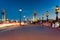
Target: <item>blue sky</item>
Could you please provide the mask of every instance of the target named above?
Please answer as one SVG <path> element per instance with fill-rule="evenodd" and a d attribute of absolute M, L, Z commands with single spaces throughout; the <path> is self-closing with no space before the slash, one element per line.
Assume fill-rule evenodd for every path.
<path fill-rule="evenodd" d="M 19 8 L 22 8 L 23 9 L 22 13 L 21 17 L 22 16 L 22 20 L 23 18 L 23 16 L 27 16 L 28 18 L 32 18 L 33 16 L 34 8 L 36 10 L 37 14 L 37 19 L 39 16 L 40 18 L 42 14 L 45 14 L 44 16 L 45 18 L 43 19 L 46 19 L 46 12 L 47 10 L 49 13 L 49 18 L 51 19 L 55 19 L 55 9 L 56 5 L 59 5 L 60 6 L 60 0 L 0 0 L 0 20 L 2 18 L 1 15 L 2 8 L 3 10 L 4 8 L 6 12 L 4 13 L 6 13 L 6 17 L 7 19 L 11 19 L 12 21 L 12 19 L 17 20 L 20 18 L 20 15 Z M 58 14 L 60 15 L 60 13 Z M 59 7 L 59 8 L 60 8 L 60 7 Z M 59 16 L 59 17 L 60 17 L 60 16 Z"/>

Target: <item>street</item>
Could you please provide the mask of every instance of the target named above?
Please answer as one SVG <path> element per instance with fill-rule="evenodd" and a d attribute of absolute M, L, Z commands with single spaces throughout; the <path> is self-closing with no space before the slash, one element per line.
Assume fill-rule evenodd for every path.
<path fill-rule="evenodd" d="M 47 27 L 39 26 L 30 26 L 32 27 L 28 26 L 30 27 L 25 26 L 19 27 L 18 27 L 8 30 L 3 31 L 5 30 L 2 31 L 1 29 L 0 34 L 0 40 L 60 40 L 60 29 L 55 29 Z"/>

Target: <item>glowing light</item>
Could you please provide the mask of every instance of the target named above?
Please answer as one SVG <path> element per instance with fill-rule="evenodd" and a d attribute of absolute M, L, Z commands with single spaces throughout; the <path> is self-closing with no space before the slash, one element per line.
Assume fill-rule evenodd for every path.
<path fill-rule="evenodd" d="M 21 25 L 24 25 L 24 22 L 21 22 Z"/>
<path fill-rule="evenodd" d="M 20 7 L 19 11 L 21 12 L 22 10 Z"/>
<path fill-rule="evenodd" d="M 57 21 L 55 24 L 55 28 L 59 27 L 59 23 Z"/>
<path fill-rule="evenodd" d="M 0 24 L 0 28 L 4 28 L 12 26 L 19 25 L 21 23 L 9 23 L 7 24 Z"/>

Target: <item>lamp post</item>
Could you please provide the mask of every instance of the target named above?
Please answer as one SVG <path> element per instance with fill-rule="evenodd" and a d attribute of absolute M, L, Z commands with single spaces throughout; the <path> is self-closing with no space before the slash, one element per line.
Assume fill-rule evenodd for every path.
<path fill-rule="evenodd" d="M 57 4 L 55 11 L 56 17 L 56 21 L 58 21 L 58 16 L 59 10 L 59 6 Z"/>
<path fill-rule="evenodd" d="M 26 16 L 22 16 L 24 17 L 24 22 L 26 18 Z"/>
<path fill-rule="evenodd" d="M 48 15 L 49 17 L 48 11 L 46 11 L 47 23 L 48 21 Z"/>
<path fill-rule="evenodd" d="M 26 17 L 27 16 L 23 16 L 25 20 Z"/>
<path fill-rule="evenodd" d="M 40 22 L 41 20 L 41 15 L 39 18 Z"/>
<path fill-rule="evenodd" d="M 42 16 L 42 22 L 43 24 L 44 15 L 43 13 Z"/>
<path fill-rule="evenodd" d="M 6 23 L 5 11 L 3 8 L 2 13 L 2 22 L 5 23 Z"/>
<path fill-rule="evenodd" d="M 21 18 L 22 8 L 19 9 L 20 13 L 20 27 L 21 25 Z"/>

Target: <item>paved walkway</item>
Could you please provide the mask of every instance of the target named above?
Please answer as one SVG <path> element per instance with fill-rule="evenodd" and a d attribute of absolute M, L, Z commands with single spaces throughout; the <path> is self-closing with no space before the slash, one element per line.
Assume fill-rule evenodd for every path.
<path fill-rule="evenodd" d="M 60 30 L 58 30 L 46 27 L 42 26 L 38 27 L 40 26 L 34 26 L 36 27 L 31 26 L 33 27 L 24 27 L 20 28 L 20 27 L 10 30 L 5 31 L 1 33 L 0 34 L 0 40 L 60 40 Z"/>

